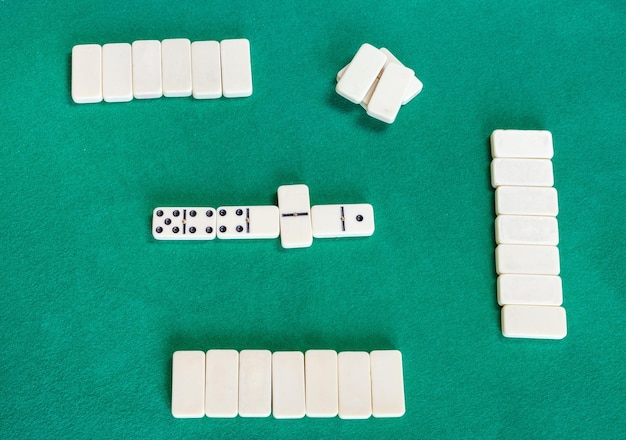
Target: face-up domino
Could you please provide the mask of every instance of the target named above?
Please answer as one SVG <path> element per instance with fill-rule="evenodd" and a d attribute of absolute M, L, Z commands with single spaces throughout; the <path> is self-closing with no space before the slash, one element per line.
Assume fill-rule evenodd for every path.
<path fill-rule="evenodd" d="M 271 239 L 279 237 L 279 211 L 277 206 L 231 206 L 229 207 L 219 207 L 217 210 L 217 237 L 221 239 Z"/>
<path fill-rule="evenodd" d="M 337 204 L 333 205 L 316 205 L 311 208 L 311 214 L 313 237 L 318 238 L 355 237 L 360 237 L 371 236 L 375 230 L 373 207 L 369 204 Z"/>
<path fill-rule="evenodd" d="M 216 214 L 214 209 L 209 207 L 182 208 L 168 208 L 156 208 L 153 212 L 152 232 L 155 239 L 160 240 L 213 240 L 216 236 Z"/>
<path fill-rule="evenodd" d="M 281 245 L 285 248 L 298 248 L 311 246 L 313 237 L 312 232 L 310 206 L 309 190 L 307 186 L 302 184 L 284 185 L 279 187 L 277 192 L 278 198 L 278 206 L 280 218 L 280 229 Z"/>

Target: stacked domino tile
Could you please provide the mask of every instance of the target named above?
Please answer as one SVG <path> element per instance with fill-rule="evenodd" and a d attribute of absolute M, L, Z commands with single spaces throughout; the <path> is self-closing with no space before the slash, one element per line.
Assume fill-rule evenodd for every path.
<path fill-rule="evenodd" d="M 495 221 L 497 288 L 498 301 L 501 306 L 502 333 L 507 338 L 562 339 L 567 335 L 566 311 L 561 305 L 563 300 L 558 245 L 559 239 L 557 219 L 558 203 L 552 168 L 553 146 L 551 132 L 543 130 L 495 130 L 491 136 L 492 161 L 491 166 L 492 185 L 495 189 L 495 207 L 497 216 Z"/>
<path fill-rule="evenodd" d="M 209 207 L 160 207 L 153 210 L 152 233 L 156 240 L 212 240 L 216 238 L 223 239 L 275 239 L 280 235 L 283 248 L 301 248 L 311 246 L 313 238 L 367 237 L 373 234 L 375 229 L 373 207 L 369 204 L 343 204 L 310 206 L 309 189 L 305 184 L 279 186 L 278 191 L 278 206 L 223 206 L 216 209 Z"/>
<path fill-rule="evenodd" d="M 378 49 L 369 44 L 365 43 L 360 48 L 350 63 L 338 72 L 336 92 L 352 102 L 360 104 L 366 111 L 369 116 L 390 124 L 394 122 L 402 105 L 406 104 L 421 92 L 423 86 L 420 80 L 415 76 L 414 71 L 404 66 L 390 51 L 385 48 Z"/>
<path fill-rule="evenodd" d="M 192 43 L 187 39 L 147 40 L 133 41 L 132 46 L 128 43 L 88 44 L 74 46 L 72 50 L 72 99 L 77 103 L 118 102 L 127 102 L 133 99 L 151 99 L 164 97 L 187 97 L 192 95 L 197 99 L 215 99 L 223 96 L 229 98 L 250 96 L 252 92 L 252 81 L 249 40 L 245 39 L 232 39 L 219 41 L 197 41 Z"/>
<path fill-rule="evenodd" d="M 241 350 L 218 349 L 206 351 L 177 351 L 173 353 L 171 410 L 175 418 L 200 418 L 205 416 L 213 418 L 254 417 L 268 417 L 272 414 L 276 419 L 319 418 L 366 419 L 372 416 L 380 418 L 401 417 L 405 412 L 404 389 L 401 352 L 395 350 L 377 350 L 370 352 L 338 352 L 331 350 L 286 351 L 272 353 L 267 350 Z"/>

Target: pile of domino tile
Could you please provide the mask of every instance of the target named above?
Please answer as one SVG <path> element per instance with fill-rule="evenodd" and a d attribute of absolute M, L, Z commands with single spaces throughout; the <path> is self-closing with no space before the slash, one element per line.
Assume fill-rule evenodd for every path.
<path fill-rule="evenodd" d="M 214 418 L 251 417 L 273 417 L 277 419 L 296 419 L 305 417 L 326 418 L 338 416 L 343 419 L 366 419 L 370 417 L 401 417 L 405 412 L 404 388 L 401 353 L 396 350 L 379 350 L 368 352 L 338 352 L 331 350 L 309 350 L 304 353 L 296 351 L 241 350 L 220 349 L 206 351 L 177 351 L 173 353 L 171 410 L 175 418 L 200 418 L 205 416 Z"/>
<path fill-rule="evenodd" d="M 423 85 L 419 79 L 415 76 L 414 71 L 404 66 L 390 51 L 385 48 L 378 49 L 369 44 L 365 43 L 359 49 L 350 63 L 338 72 L 337 79 L 336 92 L 343 97 L 354 103 L 360 104 L 366 111 L 369 116 L 390 124 L 394 122 L 401 106 L 408 103 L 421 92 Z"/>
<path fill-rule="evenodd" d="M 491 166 L 491 179 L 495 192 L 495 207 L 497 216 L 495 221 L 497 288 L 498 301 L 501 306 L 501 322 L 503 336 L 512 338 L 563 339 L 567 333 L 566 310 L 561 306 L 563 301 L 559 251 L 557 247 L 559 240 L 557 217 L 558 211 L 558 202 L 552 167 L 553 147 L 551 132 L 543 130 L 495 130 L 491 136 L 492 161 Z"/>
<path fill-rule="evenodd" d="M 162 40 L 140 40 L 132 43 L 90 44 L 77 45 L 72 48 L 72 75 L 71 94 L 74 102 L 79 103 L 118 102 L 127 102 L 133 99 L 151 99 L 164 97 L 185 97 L 192 96 L 197 99 L 207 99 L 245 97 L 252 95 L 252 81 L 249 40 L 245 39 L 231 39 L 219 41 L 196 41 L 192 43 L 186 38 Z"/>

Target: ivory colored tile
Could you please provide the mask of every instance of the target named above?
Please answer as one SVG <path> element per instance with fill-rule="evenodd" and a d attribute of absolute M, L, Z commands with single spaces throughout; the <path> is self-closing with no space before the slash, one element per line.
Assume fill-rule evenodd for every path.
<path fill-rule="evenodd" d="M 405 412 L 404 382 L 403 378 L 402 355 L 398 350 L 377 350 L 370 353 L 371 373 L 372 401 L 372 415 L 375 417 L 401 417 Z"/>
<path fill-rule="evenodd" d="M 196 41 L 191 44 L 191 49 L 193 97 L 197 99 L 215 99 L 222 97 L 222 86 L 221 65 L 220 44 L 216 41 Z"/>
<path fill-rule="evenodd" d="M 494 131 L 490 138 L 493 158 L 522 158 L 551 159 L 554 153 L 553 148 L 552 133 L 546 130 L 503 130 L 499 129 Z"/>
<path fill-rule="evenodd" d="M 133 81 L 133 94 L 136 99 L 152 99 L 159 98 L 163 95 L 161 65 L 161 42 L 157 40 L 139 40 L 132 43 L 132 59 Z"/>
<path fill-rule="evenodd" d="M 301 352 L 295 351 L 290 352 L 275 352 L 272 356 L 272 412 L 274 417 L 278 419 L 295 419 L 304 417 L 305 413 L 305 381 L 304 356 Z"/>
<path fill-rule="evenodd" d="M 558 275 L 560 271 L 560 261 L 558 248 L 554 246 L 516 245 L 501 244 L 496 247 L 495 255 L 496 259 L 496 272 L 499 274 L 520 274 L 543 275 Z"/>
<path fill-rule="evenodd" d="M 560 306 L 563 300 L 562 289 L 562 282 L 560 276 L 546 275 L 530 275 L 508 274 L 503 274 L 498 276 L 497 283 L 497 289 L 498 303 L 501 305 L 545 305 Z"/>
<path fill-rule="evenodd" d="M 306 413 L 307 417 L 335 417 L 338 413 L 338 389 L 337 366 L 337 353 L 333 350 L 308 350 L 305 354 L 306 401 Z"/>
<path fill-rule="evenodd" d="M 253 91 L 250 45 L 249 40 L 245 39 L 230 39 L 228 40 L 222 40 L 220 44 L 221 56 L 222 86 L 223 96 L 227 98 L 246 97 L 252 95 Z"/>
<path fill-rule="evenodd" d="M 504 305 L 501 310 L 501 318 L 502 332 L 505 337 L 514 338 L 549 339 L 563 339 L 567 333 L 567 322 L 565 309 L 561 307 L 547 306 L 511 305 Z"/>
<path fill-rule="evenodd" d="M 239 353 L 235 350 L 229 350 L 216 349 L 207 351 L 206 356 L 206 380 L 205 403 L 205 412 L 208 417 L 231 418 L 235 417 L 238 413 L 238 393 L 239 371 Z"/>
<path fill-rule="evenodd" d="M 495 191 L 495 206 L 497 215 L 533 215 L 556 216 L 558 213 L 558 201 L 557 190 L 552 187 L 534 187 L 512 186 L 499 186 Z"/>
<path fill-rule="evenodd" d="M 521 159 L 497 158 L 492 160 L 491 165 L 491 183 L 494 188 L 501 186 L 526 186 L 549 187 L 554 185 L 553 169 L 551 160 L 545 159 Z"/>
<path fill-rule="evenodd" d="M 163 95 L 166 97 L 186 97 L 191 96 L 192 92 L 191 50 L 191 44 L 188 39 L 181 38 L 177 39 L 164 39 L 161 44 L 162 68 L 162 75 Z"/>
<path fill-rule="evenodd" d="M 77 45 L 72 48 L 72 68 L 71 95 L 74 102 L 80 104 L 101 102 L 103 98 L 102 91 L 102 46 L 95 44 L 86 44 L 82 45 Z"/>
<path fill-rule="evenodd" d="M 205 353 L 201 351 L 177 351 L 173 353 L 172 376 L 172 400 L 171 405 L 172 415 L 177 418 L 202 418 L 205 414 L 204 402 L 205 382 Z"/>
<path fill-rule="evenodd" d="M 103 45 L 102 52 L 102 59 L 103 97 L 106 102 L 126 102 L 131 101 L 133 97 L 132 80 L 132 55 L 130 43 L 113 43 Z"/>
<path fill-rule="evenodd" d="M 500 215 L 499 215 L 495 221 L 495 231 L 496 243 L 501 244 L 551 245 L 556 246 L 559 241 L 558 223 L 555 217 L 541 216 Z"/>
<path fill-rule="evenodd" d="M 361 102 L 379 74 L 384 65 L 387 58 L 380 50 L 369 44 L 365 43 L 359 49 L 338 82 L 336 88 L 336 92 L 341 96 L 357 104 Z"/>
<path fill-rule="evenodd" d="M 339 399 L 338 414 L 341 419 L 366 419 L 370 417 L 372 413 L 371 392 L 370 361 L 370 355 L 366 352 L 342 352 L 338 354 L 338 379 Z"/>
<path fill-rule="evenodd" d="M 239 415 L 242 417 L 267 417 L 271 414 L 272 394 L 272 355 L 270 351 L 266 350 L 242 350 L 239 355 Z"/>

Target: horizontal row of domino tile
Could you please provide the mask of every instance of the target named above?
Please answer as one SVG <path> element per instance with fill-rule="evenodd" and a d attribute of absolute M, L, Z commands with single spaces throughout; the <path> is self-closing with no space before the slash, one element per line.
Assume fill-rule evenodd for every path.
<path fill-rule="evenodd" d="M 230 98 L 251 96 L 252 92 L 252 81 L 249 40 L 245 39 L 232 39 L 219 41 L 198 41 L 191 43 L 189 39 L 147 40 L 141 40 L 131 43 L 114 43 L 101 45 L 93 44 L 75 45 L 72 50 L 72 99 L 77 103 L 117 102 L 126 102 L 134 99 L 152 99 L 162 97 L 185 97 L 193 95 L 195 99 L 214 99 L 222 96 Z"/>
<path fill-rule="evenodd" d="M 503 335 L 507 337 L 553 339 L 562 339 L 567 333 L 566 312 L 562 305 L 562 284 L 560 276 L 560 260 L 557 246 L 559 241 L 557 217 L 558 211 L 558 201 L 552 169 L 553 146 L 551 132 L 543 130 L 496 130 L 491 134 L 492 164 L 492 185 L 495 189 L 496 218 L 495 223 L 497 287 L 498 303 L 503 306 L 501 313 Z"/>
<path fill-rule="evenodd" d="M 414 71 L 404 66 L 390 51 L 385 48 L 378 49 L 369 44 L 365 43 L 359 49 L 350 63 L 339 71 L 336 78 L 337 82 L 336 93 L 354 103 L 359 104 L 365 109 L 368 115 L 387 123 L 393 123 L 402 105 L 406 104 L 422 91 L 423 85 L 419 79 L 415 76 Z"/>
<path fill-rule="evenodd" d="M 276 419 L 296 419 L 304 416 L 326 418 L 338 416 L 343 419 L 365 419 L 371 417 L 401 417 L 405 412 L 404 389 L 401 352 L 394 350 L 378 350 L 370 352 L 338 352 L 331 350 L 286 351 L 272 353 L 267 350 L 210 350 L 205 353 L 201 351 L 177 351 L 173 353 L 171 410 L 175 418 L 200 418 L 205 416 L 217 418 L 248 417 L 269 417 L 271 413 Z"/>

